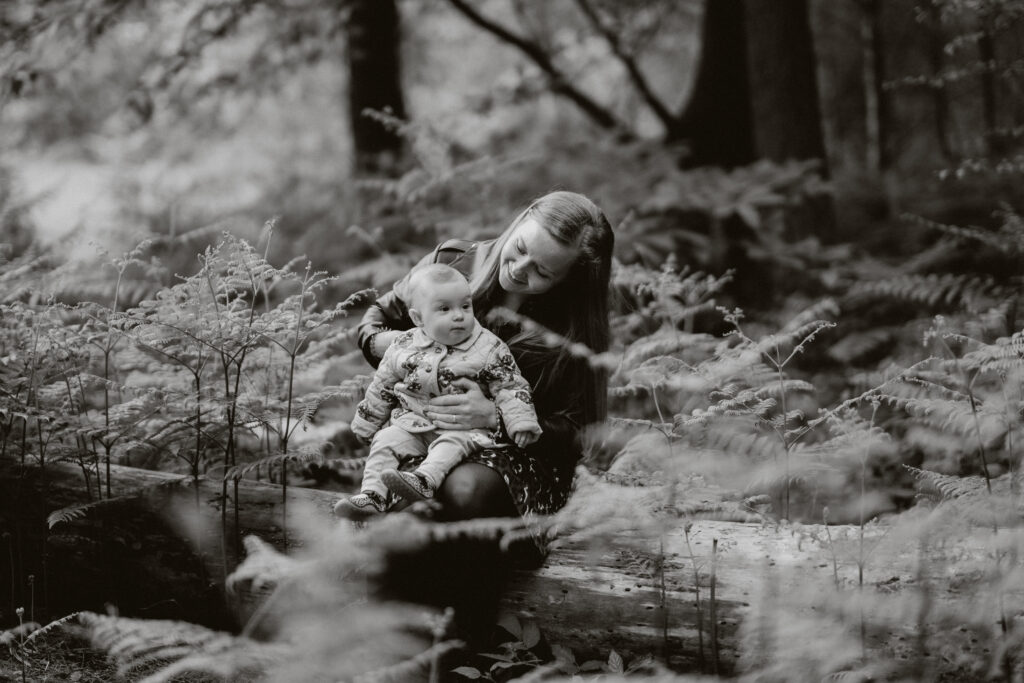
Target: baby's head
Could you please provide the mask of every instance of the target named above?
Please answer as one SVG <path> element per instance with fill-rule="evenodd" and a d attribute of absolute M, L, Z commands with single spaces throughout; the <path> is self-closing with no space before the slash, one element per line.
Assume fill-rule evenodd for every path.
<path fill-rule="evenodd" d="M 474 322 L 471 291 L 467 280 L 460 272 L 449 266 L 441 264 L 430 264 L 416 268 L 411 274 L 406 286 L 409 297 L 409 315 L 415 325 L 421 328 L 427 336 L 442 344 L 453 345 L 463 342 L 470 336 L 474 328 Z"/>

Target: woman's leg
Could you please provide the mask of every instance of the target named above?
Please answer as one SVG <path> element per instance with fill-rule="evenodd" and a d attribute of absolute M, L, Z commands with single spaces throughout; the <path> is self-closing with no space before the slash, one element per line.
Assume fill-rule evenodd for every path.
<path fill-rule="evenodd" d="M 424 602 L 455 608 L 455 623 L 459 636 L 469 642 L 472 649 L 481 651 L 493 645 L 492 636 L 497 618 L 499 599 L 510 569 L 509 564 L 496 543 L 472 538 L 459 539 L 451 538 L 410 555 L 395 555 L 390 557 L 384 583 L 393 597 L 414 602 Z M 461 463 L 450 472 L 435 495 L 442 506 L 441 516 L 444 521 L 517 515 L 516 510 L 503 478 L 489 467 L 476 463 Z"/>
<path fill-rule="evenodd" d="M 442 505 L 442 519 L 449 521 L 486 517 L 509 517 L 519 515 L 504 479 L 496 470 L 478 463 L 467 462 L 459 465 L 450 472 L 436 493 L 436 498 Z"/>

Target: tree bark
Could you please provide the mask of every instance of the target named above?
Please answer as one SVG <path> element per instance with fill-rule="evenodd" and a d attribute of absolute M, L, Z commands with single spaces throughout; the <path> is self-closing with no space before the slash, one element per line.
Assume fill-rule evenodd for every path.
<path fill-rule="evenodd" d="M 952 159 L 953 155 L 949 140 L 949 108 L 947 92 L 946 88 L 933 88 L 933 103 L 935 111 L 936 139 L 943 157 L 947 161 Z M 929 14 L 931 21 L 928 49 L 932 72 L 934 76 L 940 75 L 944 68 L 944 57 L 943 50 L 945 40 L 941 18 L 941 7 L 935 4 L 929 4 Z"/>
<path fill-rule="evenodd" d="M 367 109 L 386 111 L 396 118 L 404 119 L 406 115 L 401 79 L 400 57 L 400 17 L 395 0 L 355 0 L 349 4 L 349 15 L 346 24 L 346 56 L 349 75 L 348 93 L 350 118 L 355 154 L 356 173 L 375 173 L 394 169 L 404 147 L 404 142 L 400 135 L 386 127 L 380 122 L 365 115 Z"/>
<path fill-rule="evenodd" d="M 668 132 L 667 140 L 684 139 L 689 141 L 690 153 L 686 161 L 687 166 L 716 165 L 733 167 L 749 163 L 757 158 L 754 140 L 754 125 L 751 104 L 751 85 L 748 77 L 744 12 L 744 0 L 710 0 L 706 5 L 703 19 L 701 56 L 692 92 L 679 126 Z"/>
<path fill-rule="evenodd" d="M 810 26 L 807 0 L 745 0 L 744 30 L 746 38 L 755 146 L 759 156 L 777 161 L 816 159 L 825 159 L 822 128 L 815 69 L 816 61 Z"/>
<path fill-rule="evenodd" d="M 867 136 L 867 164 L 873 171 L 884 171 L 892 165 L 892 158 L 888 133 L 890 122 L 889 96 L 884 87 L 886 70 L 884 24 L 882 17 L 882 7 L 879 0 L 866 0 L 862 3 L 863 15 L 861 24 L 862 52 L 864 59 L 864 84 Z"/>
<path fill-rule="evenodd" d="M 679 126 L 670 132 L 669 139 L 684 138 L 690 142 L 692 152 L 686 162 L 690 167 L 709 164 L 732 167 L 765 158 L 778 161 L 826 158 L 815 70 L 815 59 L 807 0 L 715 0 L 706 3 L 702 33 L 703 45 L 693 92 Z"/>

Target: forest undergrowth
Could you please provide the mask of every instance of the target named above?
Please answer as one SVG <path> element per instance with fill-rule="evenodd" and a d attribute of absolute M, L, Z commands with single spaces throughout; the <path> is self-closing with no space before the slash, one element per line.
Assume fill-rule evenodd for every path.
<path fill-rule="evenodd" d="M 607 652 L 580 662 L 572 649 L 544 639 L 545 624 L 507 614 L 501 624 L 507 637 L 500 651 L 448 667 L 458 643 L 444 611 L 413 604 L 366 601 L 354 575 L 377 572 L 396 553 L 428 544 L 479 542 L 508 548 L 542 534 L 560 544 L 584 543 L 605 553 L 653 542 L 657 549 L 647 575 L 666 597 L 667 547 L 682 542 L 688 551 L 676 570 L 689 580 L 702 671 L 762 680 L 1020 680 L 1024 607 L 1021 570 L 1022 337 L 1017 330 L 1017 281 L 933 268 L 980 244 L 1012 259 L 1019 256 L 1021 218 L 1007 210 L 997 232 L 928 224 L 942 235 L 931 252 L 893 267 L 856 259 L 838 269 L 791 250 L 824 297 L 785 292 L 781 325 L 763 314 L 751 320 L 731 304 L 739 271 L 716 276 L 667 260 L 656 266 L 618 262 L 614 275 L 614 347 L 604 355 L 577 352 L 611 371 L 612 418 L 590 431 L 573 498 L 553 519 L 444 524 L 387 520 L 364 531 L 326 522 L 320 514 L 287 511 L 289 483 L 308 480 L 310 464 L 343 472 L 359 471 L 359 451 L 340 458 L 301 435 L 326 423 L 340 430 L 367 380 L 347 360 L 355 355 L 350 314 L 368 299 L 364 290 L 333 302 L 335 279 L 295 261 L 277 268 L 246 241 L 227 235 L 200 255 L 198 272 L 141 299 L 132 295 L 134 283 L 163 276 L 146 243 L 120 256 L 103 256 L 113 286 L 107 303 L 41 300 L 41 279 L 67 276 L 31 250 L 2 265 L 0 456 L 39 474 L 46 502 L 46 470 L 63 463 L 79 467 L 84 502 L 51 510 L 43 536 L 77 525 L 126 496 L 112 494 L 111 464 L 141 466 L 181 475 L 166 486 L 184 489 L 193 507 L 193 553 L 221 561 L 228 587 L 270 585 L 269 599 L 237 634 L 172 620 L 151 620 L 90 612 L 56 615 L 47 603 L 48 549 L 33 559 L 25 519 L 5 535 L 12 583 L 3 607 L 8 675 L 44 678 L 54 650 L 45 644 L 89 642 L 128 680 L 392 680 L 431 679 L 546 680 L 564 676 L 651 676 L 664 680 L 698 680 L 670 670 L 658 652 Z M 757 589 L 734 636 L 716 632 L 722 577 L 743 552 L 725 539 L 695 553 L 691 540 L 708 520 L 738 523 L 809 546 L 826 571 L 807 576 L 779 556 L 749 580 Z M 249 560 L 238 567 L 240 479 L 268 479 L 282 490 L 282 538 L 278 550 L 248 539 Z M 201 500 L 199 480 L 217 482 L 221 496 Z M 620 504 L 627 491 L 640 492 L 637 506 Z"/>
<path fill-rule="evenodd" d="M 404 214 L 400 235 L 354 227 L 346 234 L 373 255 L 336 275 L 320 272 L 301 257 L 277 267 L 270 262 L 272 221 L 257 245 L 214 228 L 176 237 L 160 236 L 122 254 L 101 254 L 96 264 L 68 263 L 23 241 L 0 264 L 0 464 L 4 469 L 4 590 L 0 618 L 8 653 L 0 671 L 15 680 L 109 680 L 111 669 L 126 680 L 532 680 L 641 678 L 656 680 L 1024 680 L 1021 469 L 1024 345 L 1018 317 L 1024 222 L 1012 205 L 995 212 L 991 227 L 960 226 L 906 214 L 897 225 L 927 246 L 908 256 L 825 242 L 814 230 L 833 198 L 815 163 L 759 164 L 733 170 L 683 169 L 641 145 L 594 145 L 595 169 L 618 169 L 610 196 L 645 196 L 617 224 L 611 351 L 596 355 L 576 345 L 573 352 L 610 372 L 611 418 L 589 430 L 570 503 L 553 518 L 444 524 L 402 513 L 358 529 L 296 504 L 295 485 L 331 478 L 350 488 L 364 461 L 346 426 L 369 378 L 354 341 L 354 322 L 384 274 L 397 275 L 411 258 L 386 247 L 428 241 L 434 231 L 478 223 L 461 202 L 467 184 L 497 185 L 498 170 L 535 162 L 495 159 L 456 163 L 430 131 L 390 121 L 416 140 L 417 167 L 398 180 L 366 184 L 391 214 Z M 448 610 L 366 592 L 393 565 L 430 549 L 491 548 L 510 557 L 541 540 L 551 543 L 550 563 L 568 557 L 582 580 L 600 584 L 613 557 L 637 601 L 650 599 L 645 646 L 592 639 L 586 614 L 568 628 L 524 612 L 501 615 L 493 649 L 467 652 Z M 50 558 L 100 557 L 141 549 L 157 534 L 183 537 L 182 548 L 161 547 L 150 576 L 193 559 L 203 587 L 187 600 L 221 602 L 239 624 L 194 623 L 146 602 L 102 605 L 111 589 L 76 563 L 70 581 L 102 587 L 93 594 L 60 595 L 69 574 Z M 270 484 L 273 538 L 246 537 L 244 490 L 252 479 Z M 141 509 L 174 518 L 158 533 L 123 528 L 122 520 Z M 121 465 L 172 475 L 128 491 L 115 475 Z M 75 496 L 49 487 L 69 467 L 80 477 Z M 181 264 L 206 240 L 192 272 L 171 272 L 160 257 Z M 105 668 L 83 646 L 107 656 Z"/>

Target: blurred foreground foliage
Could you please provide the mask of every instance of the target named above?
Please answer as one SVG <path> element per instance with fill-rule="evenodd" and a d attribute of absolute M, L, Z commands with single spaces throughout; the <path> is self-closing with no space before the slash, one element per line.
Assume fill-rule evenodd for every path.
<path fill-rule="evenodd" d="M 532 130 L 528 122 L 481 145 L 467 145 L 472 133 L 424 118 L 408 122 L 376 115 L 407 137 L 414 161 L 398 178 L 357 182 L 340 173 L 330 126 L 304 137 L 302 163 L 264 166 L 265 158 L 286 158 L 280 146 L 252 165 L 252 175 L 203 186 L 219 169 L 195 149 L 216 132 L 195 133 L 173 120 L 155 121 L 168 149 L 181 144 L 184 170 L 164 197 L 127 182 L 116 232 L 147 239 L 137 249 L 73 260 L 32 240 L 31 199 L 17 192 L 9 173 L 0 173 L 0 221 L 7 247 L 0 267 L 0 453 L 40 469 L 58 460 L 78 463 L 93 504 L 52 510 L 51 525 L 72 524 L 103 504 L 106 462 L 158 468 L 216 480 L 226 493 L 239 477 L 310 482 L 310 463 L 349 472 L 359 464 L 359 451 L 335 460 L 317 446 L 324 439 L 347 445 L 347 417 L 366 377 L 345 314 L 358 311 L 365 286 L 383 290 L 421 254 L 447 237 L 485 238 L 497 234 L 529 199 L 554 187 L 584 190 L 617 222 L 612 351 L 590 359 L 612 371 L 612 418 L 591 430 L 571 504 L 546 529 L 615 544 L 624 530 L 644 523 L 663 535 L 708 515 L 819 541 L 826 570 L 801 594 L 756 604 L 741 639 L 738 671 L 756 680 L 1020 678 L 1024 607 L 1021 592 L 1021 445 L 1024 408 L 1020 320 L 1022 226 L 1015 128 L 985 131 L 974 154 L 926 172 L 823 180 L 815 164 L 760 164 L 734 169 L 678 169 L 678 151 L 652 142 L 621 143 L 579 130 L 577 119 L 557 116 Z M 435 674 L 450 643 L 443 614 L 373 605 L 297 618 L 299 640 L 265 643 L 200 628 L 84 614 L 69 621 L 127 672 L 144 671 L 161 680 L 196 672 L 222 678 L 279 674 L 286 654 L 292 676 L 397 668 L 383 677 Z M 614 677 L 630 668 L 616 652 L 583 664 L 555 647 L 544 661 L 531 650 L 535 636 L 522 626 L 501 656 L 538 676 L 580 674 L 586 663 Z M 337 528 L 304 578 L 319 588 L 378 558 L 378 546 L 347 528 Z M 984 35 L 963 31 L 981 10 L 989 31 L 1002 31 L 1021 3 L 944 1 L 930 5 L 957 36 L 943 47 L 951 55 L 983 42 Z M 319 635 L 347 617 L 354 639 L 385 632 L 368 661 L 356 661 Z M 866 568 L 883 568 L 910 548 L 920 568 L 905 590 L 865 580 Z M 49 110 L 35 134 L 91 129 L 94 107 Z M 255 99 L 251 112 L 219 112 L 255 138 L 272 119 Z M 608 486 L 652 491 L 653 504 L 624 511 Z M 135 123 L 115 120 L 137 159 L 152 151 L 152 138 L 133 134 Z M 957 87 L 971 74 L 951 69 L 922 83 L 934 91 Z M 298 77 L 285 86 L 318 98 L 338 95 Z M 4 641 L 28 661 L 34 644 L 12 630 Z M 461 533 L 496 539 L 507 529 L 485 521 Z M 217 205 L 217 192 L 230 183 L 250 189 L 225 205 Z M 292 571 L 292 559 L 258 547 L 252 554 Z M 283 214 L 273 242 L 260 230 L 266 215 Z M 955 590 L 972 596 L 971 610 L 939 599 Z M 690 555 L 698 585 L 710 575 L 707 559 Z M 642 657 L 635 671 L 675 677 Z M 913 643 L 891 636 L 908 622 L 917 627 Z M 981 71 L 1016 78 L 1013 61 Z M 909 78 L 892 80 L 889 91 L 922 86 Z M 505 675 L 485 668 L 462 671 L 467 678 Z M 657 556 L 650 574 L 665 579 L 666 558 Z M 113 56 L 107 64 L 129 72 L 135 63 Z M 443 526 L 413 539 L 441 542 Z M 315 129 L 299 114 L 282 125 Z M 199 100 L 187 89 L 176 102 L 183 107 Z M 701 505 L 710 490 L 722 505 Z"/>

